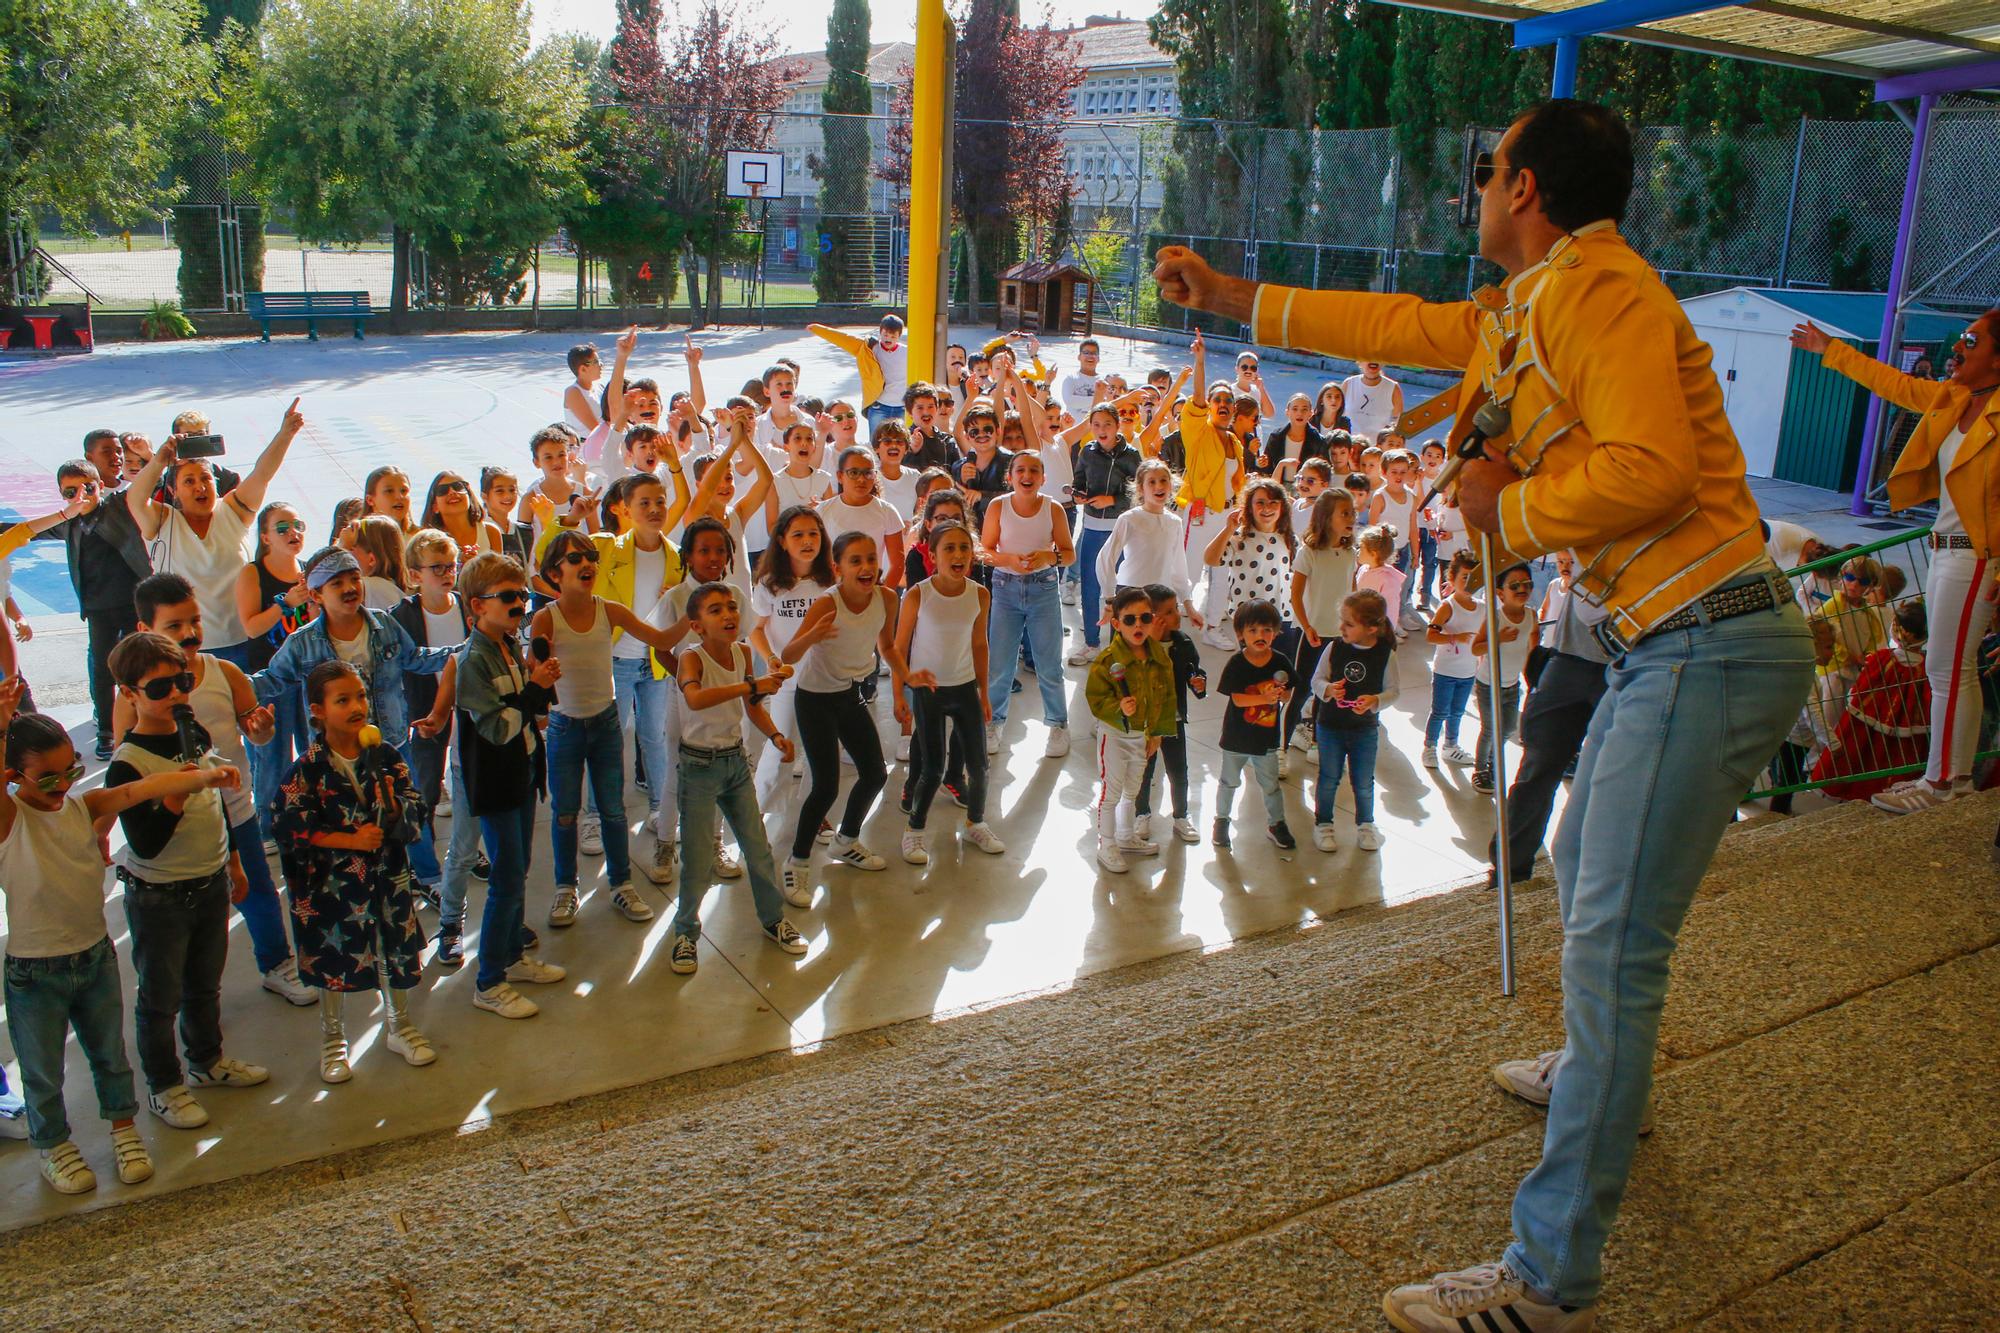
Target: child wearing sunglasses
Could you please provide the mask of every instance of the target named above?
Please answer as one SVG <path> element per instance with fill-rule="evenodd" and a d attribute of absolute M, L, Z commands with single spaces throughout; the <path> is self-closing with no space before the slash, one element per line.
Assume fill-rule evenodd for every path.
<path fill-rule="evenodd" d="M 413 731 L 403 751 L 421 802 L 419 835 L 408 855 L 421 892 L 440 912 L 438 962 L 455 968 L 461 960 L 457 938 L 469 879 L 478 856 L 478 824 L 468 814 L 453 820 L 451 841 L 441 866 L 436 852 L 433 816 L 439 809 L 449 771 L 449 795 L 455 811 L 463 800 L 462 777 L 457 765 L 449 762 L 448 718 L 442 736 Z M 459 565 L 459 544 L 443 530 L 423 528 L 405 544 L 406 563 L 416 589 L 389 613 L 391 619 L 420 647 L 455 650 L 469 634 L 469 620 L 454 588 Z M 439 678 L 423 672 L 404 672 L 401 685 L 412 717 L 431 714 L 439 694 Z"/>
<path fill-rule="evenodd" d="M 1380 593 L 1364 590 L 1349 593 L 1339 605 L 1336 634 L 1329 637 L 1311 677 L 1311 692 L 1320 702 L 1314 725 L 1319 757 L 1314 795 L 1316 848 L 1329 853 L 1338 849 L 1334 812 L 1339 781 L 1345 768 L 1353 795 L 1358 846 L 1365 851 L 1380 850 L 1384 838 L 1374 822 L 1375 765 L 1379 745 L 1381 708 L 1395 693 L 1394 675 L 1395 631 L 1387 602 Z"/>
<path fill-rule="evenodd" d="M 1496 653 L 1489 644 L 1484 612 L 1470 648 L 1475 660 L 1474 704 L 1480 724 L 1473 788 L 1482 793 L 1493 791 L 1496 736 L 1511 735 L 1518 721 L 1522 674 L 1530 651 L 1538 641 L 1537 627 L 1529 605 L 1535 588 L 1531 569 L 1524 563 L 1503 568 L 1496 581 L 1501 642 Z M 1496 724 L 1491 715 L 1492 673 L 1497 670 L 1500 678 L 1502 715 Z"/>
<path fill-rule="evenodd" d="M 0 892 L 5 894 L 8 922 L 4 994 L 9 1035 L 21 1065 L 29 1140 L 40 1154 L 43 1178 L 60 1193 L 75 1194 L 93 1190 L 97 1179 L 72 1140 L 63 1102 L 65 1043 L 73 1029 L 90 1067 L 102 1117 L 110 1122 L 115 1169 L 120 1182 L 134 1185 L 152 1177 L 153 1165 L 133 1121 L 138 1105 L 122 1034 L 123 1012 L 117 954 L 105 928 L 102 839 L 113 817 L 140 803 L 190 799 L 194 794 L 241 783 L 240 771 L 223 765 L 160 774 L 80 794 L 74 789 L 84 770 L 63 727 L 38 713 L 15 716 L 22 688 L 17 680 L 0 684 L 0 731 L 5 733 L 5 779 L 13 794 L 0 793 Z"/>
<path fill-rule="evenodd" d="M 566 665 L 557 682 L 547 735 L 551 796 L 555 816 L 553 832 L 555 889 L 547 920 L 553 928 L 574 925 L 579 907 L 578 820 L 586 774 L 594 794 L 612 906 L 631 922 L 651 921 L 654 911 L 631 885 L 628 824 L 624 817 L 623 730 L 615 697 L 613 665 L 614 637 L 671 655 L 676 640 L 620 602 L 596 595 L 601 555 L 590 537 L 574 531 L 560 531 L 541 554 L 540 577 L 558 592 L 557 599 L 534 614 L 529 636 L 536 658 L 555 657 Z M 670 868 L 646 862 L 643 868 L 655 883 L 667 883 Z"/>
<path fill-rule="evenodd" d="M 1160 847 L 1135 829 L 1135 802 L 1148 760 L 1156 754 L 1163 738 L 1178 734 L 1179 714 L 1174 668 L 1166 647 L 1154 637 L 1155 613 L 1151 596 L 1144 587 L 1127 587 L 1113 596 L 1109 612 L 1114 635 L 1092 664 L 1086 682 L 1086 700 L 1099 725 L 1099 753 L 1102 782 L 1097 813 L 1097 861 L 1107 872 L 1124 873 L 1129 867 L 1125 854 L 1154 855 Z"/>
<path fill-rule="evenodd" d="M 255 1086 L 269 1079 L 265 1068 L 224 1057 L 219 995 L 227 949 L 232 882 L 233 853 L 223 800 L 216 789 L 241 785 L 233 776 L 189 795 L 166 796 L 131 804 L 119 814 L 127 845 L 120 870 L 137 982 L 135 1028 L 150 1110 L 171 1127 L 192 1130 L 208 1123 L 208 1114 L 195 1099 L 190 1088 Z M 109 664 L 122 699 L 132 705 L 135 720 L 106 769 L 105 786 L 114 788 L 184 771 L 189 761 L 201 768 L 225 768 L 188 704 L 196 683 L 181 645 L 160 634 L 137 630 L 112 651 Z M 176 1041 L 176 1022 L 188 1057 L 185 1074 Z"/>

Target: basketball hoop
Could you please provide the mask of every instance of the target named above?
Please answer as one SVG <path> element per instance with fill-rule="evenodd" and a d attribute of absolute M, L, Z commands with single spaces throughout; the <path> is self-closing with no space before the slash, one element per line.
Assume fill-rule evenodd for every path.
<path fill-rule="evenodd" d="M 729 150 L 725 154 L 725 197 L 767 202 L 785 197 L 785 163 L 783 155 L 777 152 Z"/>

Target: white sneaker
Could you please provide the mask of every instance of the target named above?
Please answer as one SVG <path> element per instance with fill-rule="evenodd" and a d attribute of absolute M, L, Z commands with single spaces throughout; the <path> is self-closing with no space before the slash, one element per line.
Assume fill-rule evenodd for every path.
<path fill-rule="evenodd" d="M 1421 753 L 1421 764 L 1428 769 L 1437 770 L 1441 767 L 1437 748 L 1430 746 L 1425 746 Z"/>
<path fill-rule="evenodd" d="M 857 839 L 849 839 L 836 834 L 830 853 L 834 859 L 853 867 L 867 871 L 879 871 L 886 868 L 887 862 L 884 858 L 870 850 Z"/>
<path fill-rule="evenodd" d="M 579 818 L 578 841 L 578 849 L 581 854 L 592 856 L 602 855 L 603 849 L 600 816 L 586 812 Z"/>
<path fill-rule="evenodd" d="M 24 1106 L 8 1105 L 0 1108 L 0 1140 L 26 1141 L 31 1137 L 30 1131 Z"/>
<path fill-rule="evenodd" d="M 1278 751 L 1278 776 L 1282 781 L 1289 776 L 1289 749 L 1281 747 Z"/>
<path fill-rule="evenodd" d="M 654 919 L 654 911 L 630 884 L 612 886 L 610 894 L 611 903 L 629 922 L 645 922 Z"/>
<path fill-rule="evenodd" d="M 472 1001 L 476 1008 L 488 1011 L 508 1019 L 528 1019 L 538 1014 L 539 1008 L 534 1002 L 521 995 L 504 981 L 488 990 L 476 990 Z"/>
<path fill-rule="evenodd" d="M 1087 666 L 1093 663 L 1098 655 L 1097 651 L 1093 650 L 1086 646 L 1081 645 L 1067 654 L 1064 660 L 1066 666 L 1073 667 Z"/>
<path fill-rule="evenodd" d="M 1545 1052 L 1530 1060 L 1505 1061 L 1493 1067 L 1492 1072 L 1496 1082 L 1506 1091 L 1533 1105 L 1546 1109 L 1550 1101 L 1554 1081 L 1563 1052 L 1559 1049 Z M 1637 1132 L 1642 1136 L 1651 1135 L 1653 1128 L 1653 1108 L 1650 1094 Z"/>
<path fill-rule="evenodd" d="M 740 860 L 728 852 L 722 838 L 721 830 L 717 828 L 714 855 L 714 872 L 720 879 L 734 879 L 743 876 L 743 867 Z"/>
<path fill-rule="evenodd" d="M 835 830 L 830 823 L 823 819 L 815 834 L 815 842 L 819 845 L 827 845 L 832 842 Z"/>
<path fill-rule="evenodd" d="M 269 1071 L 265 1067 L 230 1058 L 219 1058 L 207 1071 L 188 1069 L 187 1084 L 193 1087 L 227 1087 L 238 1088 L 256 1086 L 269 1081 Z"/>
<path fill-rule="evenodd" d="M 1541 1301 L 1527 1290 L 1521 1279 L 1503 1262 L 1435 1275 L 1429 1282 L 1398 1287 L 1385 1294 L 1382 1308 L 1391 1325 L 1404 1333 L 1457 1333 L 1469 1329 L 1504 1329 L 1512 1333 L 1589 1333 L 1595 1326 L 1596 1308 L 1562 1306 Z"/>
<path fill-rule="evenodd" d="M 996 755 L 1000 747 L 1001 733 L 1003 724 L 997 722 L 988 724 L 986 731 L 986 753 L 990 756 Z"/>
<path fill-rule="evenodd" d="M 97 1181 L 94 1173 L 86 1163 L 73 1142 L 67 1140 L 52 1147 L 40 1151 L 41 1171 L 44 1178 L 59 1194 L 72 1195 L 90 1192 L 96 1188 Z"/>
<path fill-rule="evenodd" d="M 121 1183 L 129 1185 L 141 1183 L 153 1176 L 155 1168 L 135 1124 L 112 1130 L 110 1135 L 116 1173 Z"/>
<path fill-rule="evenodd" d="M 1135 816 L 1133 828 L 1133 834 L 1140 838 L 1150 838 L 1152 831 L 1152 816 L 1148 814 L 1140 814 Z"/>
<path fill-rule="evenodd" d="M 1358 825 L 1356 843 L 1362 851 L 1377 851 L 1384 845 L 1384 836 L 1376 825 L 1370 823 Z"/>
<path fill-rule="evenodd" d="M 432 813 L 434 817 L 446 819 L 451 818 L 453 811 L 452 802 L 448 799 L 443 799 L 435 806 Z"/>
<path fill-rule="evenodd" d="M 1005 851 L 1005 844 L 984 821 L 966 825 L 961 834 L 962 839 L 984 853 L 991 855 L 999 855 Z"/>
<path fill-rule="evenodd" d="M 319 991 L 304 984 L 298 973 L 295 958 L 289 958 L 262 974 L 262 987 L 293 1005 L 303 1007 L 317 1005 Z"/>
<path fill-rule="evenodd" d="M 1130 866 L 1114 842 L 1099 842 L 1095 856 L 1102 869 L 1112 873 L 1126 873 Z"/>
<path fill-rule="evenodd" d="M 640 860 L 638 864 L 642 873 L 655 885 L 673 884 L 676 877 L 676 843 L 656 840 L 651 857 Z"/>
<path fill-rule="evenodd" d="M 567 970 L 557 965 L 549 964 L 525 955 L 506 969 L 504 976 L 507 982 L 542 984 L 554 984 L 565 979 Z"/>
<path fill-rule="evenodd" d="M 1475 755 L 1456 744 L 1452 744 L 1443 749 L 1441 757 L 1445 762 L 1456 765 L 1475 764 L 1477 760 Z"/>
<path fill-rule="evenodd" d="M 554 928 L 565 928 L 574 924 L 578 911 L 578 892 L 575 885 L 558 885 L 555 889 L 548 915 L 548 924 Z"/>
<path fill-rule="evenodd" d="M 924 830 L 906 829 L 901 838 L 901 854 L 905 862 L 914 865 L 923 865 L 929 862 Z"/>
<path fill-rule="evenodd" d="M 1063 758 L 1069 753 L 1070 744 L 1067 726 L 1058 725 L 1050 727 L 1045 747 L 1044 758 Z"/>
<path fill-rule="evenodd" d="M 781 893 L 788 905 L 803 909 L 810 907 L 814 896 L 810 862 L 802 862 L 788 858 L 781 868 Z"/>
<path fill-rule="evenodd" d="M 1314 729 L 1311 724 L 1302 721 L 1296 725 L 1292 733 L 1290 743 L 1292 747 L 1309 752 L 1313 749 L 1315 742 Z"/>
<path fill-rule="evenodd" d="M 1972 784 L 1970 778 L 1960 778 L 1943 788 L 1935 787 L 1928 780 L 1911 783 L 1905 790 L 1890 789 L 1876 794 L 1870 801 L 1874 807 L 1893 814 L 1908 814 L 1930 809 L 1972 792 Z"/>
<path fill-rule="evenodd" d="M 1317 849 L 1324 852 L 1332 852 L 1338 849 L 1336 830 L 1335 826 L 1329 822 L 1315 825 L 1313 836 Z"/>
<path fill-rule="evenodd" d="M 910 758 L 912 738 L 908 735 L 901 735 L 898 739 L 895 754 L 898 762 L 908 762 Z"/>
<path fill-rule="evenodd" d="M 777 923 L 764 929 L 765 936 L 782 951 L 795 956 L 803 955 L 808 952 L 809 946 L 803 937 L 788 919 L 781 917 Z"/>
<path fill-rule="evenodd" d="M 422 1067 L 433 1064 L 438 1057 L 435 1049 L 422 1032 L 413 1025 L 389 1031 L 385 1043 L 389 1051 L 402 1057 L 409 1066 Z"/>
<path fill-rule="evenodd" d="M 1116 840 L 1119 852 L 1142 856 L 1158 855 L 1160 849 L 1158 844 L 1148 839 L 1134 835 Z"/>
<path fill-rule="evenodd" d="M 194 1098 L 185 1084 L 173 1086 L 157 1093 L 148 1093 L 147 1107 L 160 1119 L 172 1127 L 180 1129 L 197 1129 L 209 1122 L 209 1115 Z"/>
<path fill-rule="evenodd" d="M 691 975 L 698 969 L 698 952 L 695 937 L 679 934 L 675 934 L 670 957 L 670 969 L 677 975 Z"/>
<path fill-rule="evenodd" d="M 1174 820 L 1173 827 L 1175 835 L 1180 841 L 1186 844 L 1197 844 L 1200 840 L 1200 835 L 1192 820 L 1187 818 L 1179 818 Z"/>
<path fill-rule="evenodd" d="M 1061 604 L 1065 606 L 1078 606 L 1080 597 L 1079 584 L 1065 579 L 1061 584 L 1059 595 Z"/>

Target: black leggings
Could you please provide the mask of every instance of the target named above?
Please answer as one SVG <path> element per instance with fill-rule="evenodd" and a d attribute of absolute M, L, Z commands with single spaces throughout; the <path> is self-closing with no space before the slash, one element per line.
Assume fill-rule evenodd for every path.
<path fill-rule="evenodd" d="M 886 783 L 887 774 L 874 721 L 855 686 L 836 692 L 797 691 L 796 720 L 810 775 L 810 785 L 802 803 L 791 854 L 794 861 L 809 861 L 817 830 L 834 804 L 840 781 L 839 750 L 844 748 L 853 759 L 856 773 L 839 830 L 844 837 L 857 837 L 865 816 Z"/>
<path fill-rule="evenodd" d="M 913 778 L 909 827 L 917 831 L 925 828 L 928 811 L 947 768 L 946 723 L 951 722 L 952 758 L 963 762 L 964 779 L 961 790 L 970 822 L 984 821 L 987 773 L 981 693 L 977 680 L 951 686 L 912 689 L 911 700 L 914 722 L 911 752 Z"/>
<path fill-rule="evenodd" d="M 1186 730 L 1183 723 L 1174 735 L 1162 737 L 1157 752 L 1148 756 L 1135 804 L 1135 813 L 1143 815 L 1151 814 L 1151 795 L 1155 771 L 1164 763 L 1174 819 L 1183 819 L 1188 817 L 1188 770 Z"/>
<path fill-rule="evenodd" d="M 1291 684 L 1292 694 L 1285 711 L 1284 724 L 1279 737 L 1280 747 L 1289 744 L 1289 737 L 1302 720 L 1306 708 L 1311 698 L 1311 681 L 1331 640 L 1322 636 L 1318 647 L 1314 647 L 1301 631 L 1297 631 L 1295 666 Z"/>

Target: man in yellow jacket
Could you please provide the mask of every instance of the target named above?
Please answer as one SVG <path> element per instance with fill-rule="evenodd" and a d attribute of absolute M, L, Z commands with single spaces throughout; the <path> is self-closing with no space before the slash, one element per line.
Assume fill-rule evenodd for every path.
<path fill-rule="evenodd" d="M 1253 324 L 1255 341 L 1466 372 L 1458 400 L 1461 428 L 1487 399 L 1505 407 L 1510 424 L 1458 478 L 1463 515 L 1518 557 L 1575 547 L 1579 572 L 1571 600 L 1605 612 L 1594 633 L 1613 659 L 1554 850 L 1563 920 L 1564 1049 L 1495 1070 L 1505 1088 L 1550 1108 L 1542 1160 L 1516 1190 L 1513 1243 L 1499 1261 L 1390 1291 L 1383 1305 L 1392 1325 L 1416 1333 L 1495 1327 L 1534 1333 L 1579 1333 L 1595 1325 L 1603 1245 L 1620 1202 L 1650 1098 L 1652 1064 L 1674 942 L 1697 885 L 1742 794 L 1775 751 L 1808 692 L 1813 662 L 1803 617 L 1768 558 L 1710 357 L 1664 284 L 1618 234 L 1635 171 L 1628 128 L 1611 111 L 1561 99 L 1524 112 L 1477 171 L 1481 253 L 1507 271 L 1506 289 L 1463 304 L 1430 304 L 1411 296 L 1292 290 L 1223 277 L 1180 247 L 1163 250 L 1155 276 L 1165 298 Z"/>

